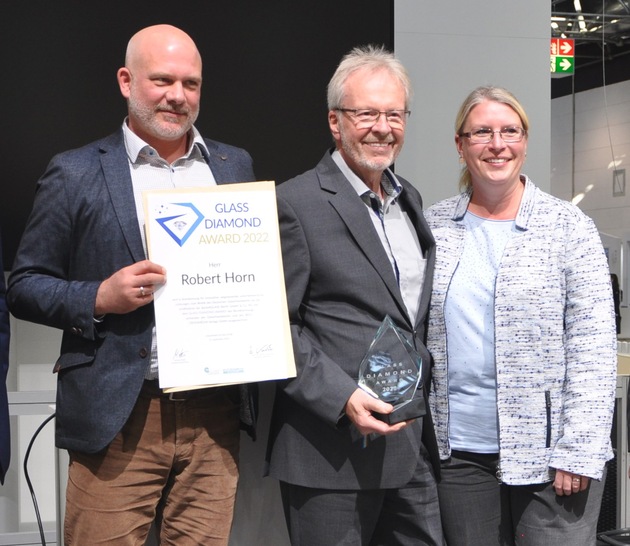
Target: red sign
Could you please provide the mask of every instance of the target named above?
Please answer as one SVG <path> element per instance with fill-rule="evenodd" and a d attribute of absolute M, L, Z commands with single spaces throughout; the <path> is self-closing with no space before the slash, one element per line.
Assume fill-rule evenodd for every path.
<path fill-rule="evenodd" d="M 550 45 L 550 55 L 552 56 L 573 57 L 575 53 L 574 52 L 574 39 L 551 38 Z"/>

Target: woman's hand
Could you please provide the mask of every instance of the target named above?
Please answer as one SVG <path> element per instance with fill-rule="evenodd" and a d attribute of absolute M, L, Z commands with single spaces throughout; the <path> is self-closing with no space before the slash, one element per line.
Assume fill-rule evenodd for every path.
<path fill-rule="evenodd" d="M 553 486 L 558 496 L 566 496 L 583 491 L 587 488 L 590 478 L 574 474 L 563 470 L 557 469 Z"/>

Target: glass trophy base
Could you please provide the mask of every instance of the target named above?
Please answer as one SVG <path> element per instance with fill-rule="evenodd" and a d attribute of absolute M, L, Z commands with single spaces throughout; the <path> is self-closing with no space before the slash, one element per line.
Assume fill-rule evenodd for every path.
<path fill-rule="evenodd" d="M 392 425 L 404 421 L 421 417 L 426 414 L 426 406 L 423 394 L 419 389 L 417 397 L 394 407 L 394 410 L 389 414 L 385 414 L 373 413 L 374 417 L 388 424 Z"/>

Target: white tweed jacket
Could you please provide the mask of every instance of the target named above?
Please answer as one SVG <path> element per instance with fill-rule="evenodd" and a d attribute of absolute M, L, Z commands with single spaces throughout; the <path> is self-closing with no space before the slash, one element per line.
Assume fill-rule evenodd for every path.
<path fill-rule="evenodd" d="M 592 220 L 575 206 L 544 193 L 524 175 L 525 189 L 515 223 L 517 230 L 506 246 L 496 279 L 495 292 L 495 353 L 500 452 L 500 473 L 503 482 L 512 485 L 540 483 L 552 480 L 556 468 L 601 480 L 605 462 L 613 456 L 610 439 L 616 381 L 616 336 L 609 270 L 599 235 Z M 444 316 L 444 305 L 450 281 L 461 257 L 465 228 L 462 221 L 471 195 L 464 193 L 433 205 L 424 213 L 438 244 L 428 330 L 428 346 L 434 361 L 430 400 L 441 459 L 450 457 L 449 428 L 447 338 Z"/>

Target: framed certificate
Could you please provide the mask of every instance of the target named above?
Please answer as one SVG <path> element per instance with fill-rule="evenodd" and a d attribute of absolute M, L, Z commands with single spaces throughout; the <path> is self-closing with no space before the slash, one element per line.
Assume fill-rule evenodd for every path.
<path fill-rule="evenodd" d="M 286 300 L 274 183 L 268 181 L 219 185 L 207 188 L 144 191 L 145 225 L 149 258 L 166 269 L 167 282 L 155 291 L 156 329 L 160 387 L 169 391 L 295 377 L 295 369 Z"/>

